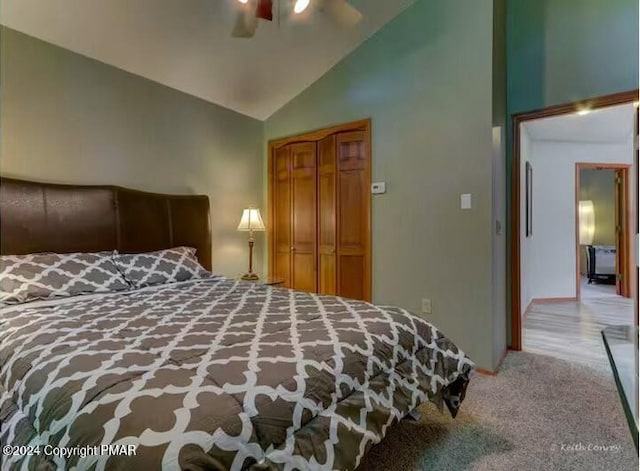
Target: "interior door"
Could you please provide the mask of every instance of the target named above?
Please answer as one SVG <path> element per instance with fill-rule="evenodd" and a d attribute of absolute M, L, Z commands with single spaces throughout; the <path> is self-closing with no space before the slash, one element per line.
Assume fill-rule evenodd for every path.
<path fill-rule="evenodd" d="M 272 267 L 272 276 L 284 280 L 283 287 L 291 287 L 291 198 L 291 170 L 290 147 L 286 146 L 278 149 L 274 152 L 273 173 L 273 211 L 272 215 L 274 231 L 273 230 L 275 256 Z"/>
<path fill-rule="evenodd" d="M 370 288 L 371 283 L 370 268 L 370 203 L 369 188 L 370 174 L 366 134 L 363 130 L 336 134 L 336 141 L 338 173 L 337 183 L 338 233 L 337 254 L 338 258 L 337 289 L 340 296 L 369 301 L 371 297 Z"/>
<path fill-rule="evenodd" d="M 337 295 L 336 271 L 336 213 L 336 135 L 331 135 L 318 142 L 318 293 L 332 295 Z"/>
<path fill-rule="evenodd" d="M 317 290 L 316 264 L 317 250 L 316 234 L 317 228 L 317 220 L 316 145 L 315 141 L 290 144 L 291 172 L 291 280 L 290 286 L 294 289 L 313 292 Z"/>

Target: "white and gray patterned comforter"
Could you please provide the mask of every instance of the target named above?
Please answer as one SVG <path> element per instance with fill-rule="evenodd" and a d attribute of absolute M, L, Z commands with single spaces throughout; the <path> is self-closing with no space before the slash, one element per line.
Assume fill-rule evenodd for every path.
<path fill-rule="evenodd" d="M 399 308 L 381 307 L 358 301 L 293 291 L 215 277 L 194 282 L 174 283 L 155 288 L 47 304 L 0 310 L 0 444 L 5 445 L 47 445 L 65 448 L 112 444 L 136 445 L 136 455 L 43 456 L 3 456 L 1 469 L 156 470 L 304 470 L 355 469 L 368 448 L 382 439 L 389 427 L 426 399 L 448 407 L 454 416 L 464 396 L 473 363 L 433 326 Z"/>

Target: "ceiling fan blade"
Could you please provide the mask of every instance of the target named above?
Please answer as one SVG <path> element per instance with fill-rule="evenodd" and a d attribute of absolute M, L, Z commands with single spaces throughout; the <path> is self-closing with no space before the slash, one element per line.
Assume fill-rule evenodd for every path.
<path fill-rule="evenodd" d="M 237 15 L 234 27 L 232 31 L 232 36 L 238 38 L 250 38 L 254 36 L 258 26 L 258 19 L 253 12 L 241 11 Z"/>
<path fill-rule="evenodd" d="M 324 0 L 324 7 L 335 22 L 341 26 L 346 27 L 352 27 L 358 24 L 362 20 L 363 16 L 361 12 L 351 5 L 345 0 Z"/>
<path fill-rule="evenodd" d="M 232 37 L 243 38 L 249 38 L 253 37 L 258 26 L 258 19 L 256 16 L 256 12 L 257 4 L 256 0 L 251 0 L 239 6 L 239 10 L 236 19 L 232 33 Z"/>

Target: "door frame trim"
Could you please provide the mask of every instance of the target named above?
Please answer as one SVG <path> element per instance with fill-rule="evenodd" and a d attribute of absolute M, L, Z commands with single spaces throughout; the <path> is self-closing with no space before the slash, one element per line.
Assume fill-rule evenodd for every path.
<path fill-rule="evenodd" d="M 575 233 L 576 255 L 576 299 L 581 300 L 580 246 L 579 241 L 579 213 L 580 171 L 584 169 L 609 170 L 613 170 L 615 179 L 615 171 L 622 170 L 624 183 L 624 193 L 621 197 L 625 199 L 626 209 L 624 216 L 625 221 L 623 224 L 624 230 L 622 236 L 621 248 L 620 252 L 624 255 L 622 266 L 618 267 L 619 254 L 616 252 L 616 271 L 622 274 L 621 291 L 620 295 L 627 298 L 631 296 L 631 283 L 630 276 L 631 272 L 630 241 L 632 236 L 631 229 L 631 210 L 630 189 L 629 185 L 631 164 L 604 163 L 582 162 L 575 162 L 575 201 L 574 205 L 575 213 Z M 615 200 L 615 211 L 617 212 L 619 205 L 619 201 Z"/>
<path fill-rule="evenodd" d="M 521 135 L 520 128 L 523 123 L 536 119 L 574 113 L 582 109 L 596 109 L 638 101 L 638 89 L 553 106 L 541 109 L 511 115 L 512 128 L 511 133 L 511 171 L 509 177 L 510 186 L 509 205 L 509 264 L 510 274 L 507 289 L 511 297 L 511 336 L 509 348 L 518 351 L 522 349 L 521 287 L 521 260 L 520 233 L 521 229 L 520 218 L 520 193 L 521 183 L 520 178 L 521 152 L 520 145 Z"/>
<path fill-rule="evenodd" d="M 307 142 L 312 141 L 317 142 L 333 134 L 340 132 L 361 131 L 365 133 L 365 139 L 368 163 L 367 170 L 367 179 L 370 184 L 372 180 L 372 170 L 373 162 L 371 122 L 371 118 L 367 118 L 311 131 L 275 139 L 268 141 L 267 177 L 268 203 L 268 219 L 266 223 L 268 240 L 268 258 L 267 262 L 269 276 L 273 278 L 275 267 L 274 261 L 275 251 L 275 240 L 273 236 L 274 204 L 274 195 L 272 182 L 274 173 L 274 159 L 275 151 L 284 146 L 298 142 Z M 366 200 L 367 204 L 366 215 L 366 226 L 368 230 L 368 235 L 366 239 L 368 256 L 365 257 L 365 272 L 369 278 L 365 288 L 365 301 L 372 301 L 372 283 L 373 279 L 372 264 L 372 205 L 370 189 L 367 189 L 369 196 Z"/>
<path fill-rule="evenodd" d="M 346 123 L 335 125 L 325 128 L 318 129 L 311 131 L 288 136 L 271 140 L 268 143 L 269 149 L 269 157 L 271 160 L 272 152 L 273 150 L 289 144 L 301 141 L 318 141 L 323 139 L 334 133 L 352 131 L 366 131 L 370 137 L 371 123 L 371 118 L 367 118 Z"/>

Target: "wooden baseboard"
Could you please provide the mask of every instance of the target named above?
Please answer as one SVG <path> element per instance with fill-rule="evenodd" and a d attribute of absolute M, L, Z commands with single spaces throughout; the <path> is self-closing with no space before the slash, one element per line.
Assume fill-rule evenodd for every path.
<path fill-rule="evenodd" d="M 531 311 L 532 306 L 534 301 L 532 300 L 531 300 L 525 309 L 525 310 L 522 316 L 522 325 L 524 325 L 524 321 Z"/>
<path fill-rule="evenodd" d="M 486 376 L 494 376 L 497 375 L 493 372 L 492 371 L 481 368 L 475 368 L 477 369 L 473 370 L 479 374 Z"/>
<path fill-rule="evenodd" d="M 575 297 L 568 297 L 546 298 L 533 298 L 530 304 L 535 302 L 536 303 L 540 303 L 542 304 L 547 303 L 568 302 L 574 302 L 578 300 L 578 298 L 574 296 Z"/>
<path fill-rule="evenodd" d="M 504 360 L 510 349 L 508 347 L 503 353 L 495 369 L 492 371 L 482 368 L 477 368 L 474 370 L 480 374 L 487 376 L 496 376 L 500 369 Z"/>

